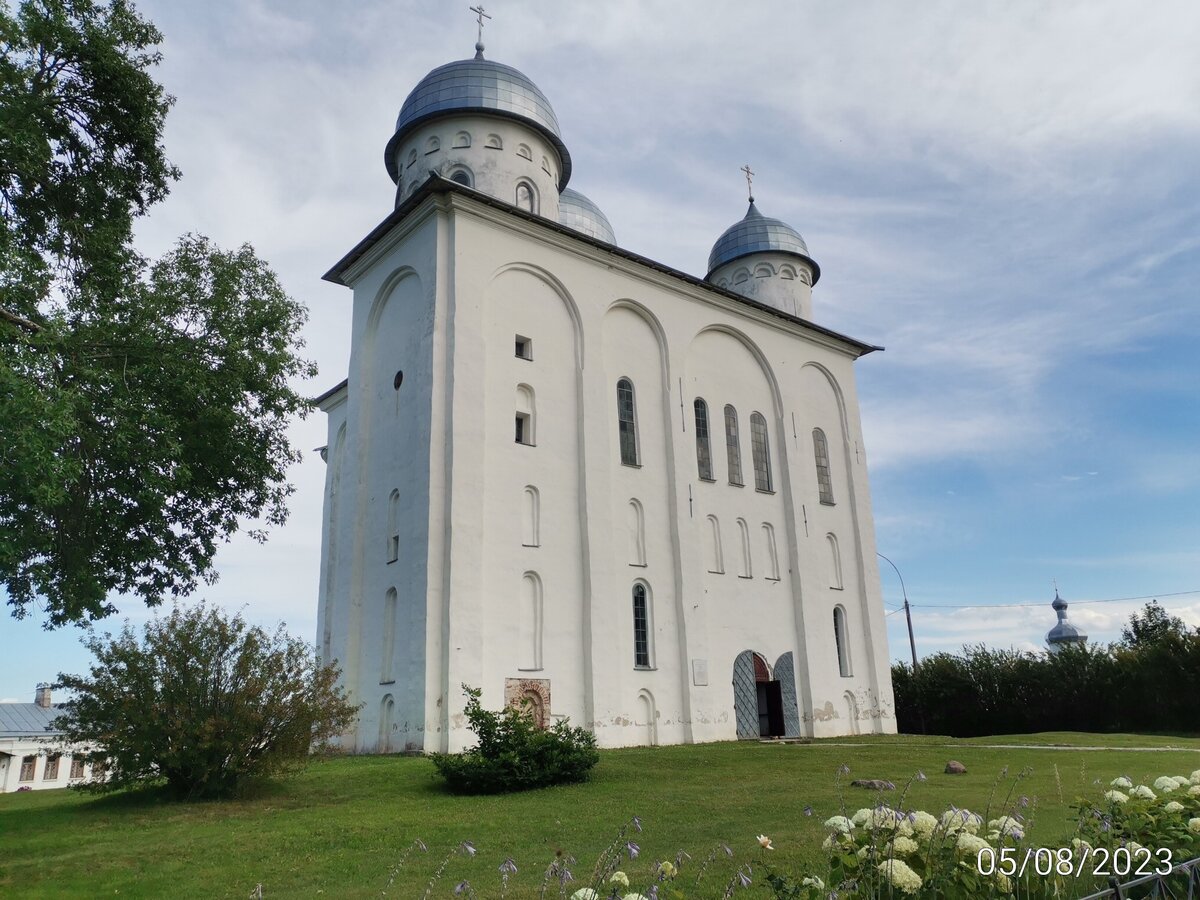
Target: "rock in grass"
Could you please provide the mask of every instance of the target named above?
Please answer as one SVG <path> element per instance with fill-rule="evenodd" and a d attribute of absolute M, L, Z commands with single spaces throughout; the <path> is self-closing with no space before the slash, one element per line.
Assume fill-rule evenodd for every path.
<path fill-rule="evenodd" d="M 888 791 L 895 790 L 895 784 L 889 781 L 878 779 L 856 779 L 851 782 L 851 786 L 858 787 L 878 791 Z"/>
<path fill-rule="evenodd" d="M 967 771 L 965 766 L 960 762 L 956 760 L 951 760 L 946 764 L 945 773 L 955 775 L 962 774 L 966 774 Z"/>

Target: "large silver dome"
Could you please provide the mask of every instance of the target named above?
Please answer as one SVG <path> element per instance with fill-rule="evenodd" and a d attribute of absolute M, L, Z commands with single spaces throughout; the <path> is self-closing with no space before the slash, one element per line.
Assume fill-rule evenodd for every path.
<path fill-rule="evenodd" d="M 758 252 L 779 252 L 795 254 L 803 258 L 813 269 L 813 284 L 819 279 L 819 268 L 811 258 L 805 241 L 795 229 L 780 220 L 764 216 L 758 211 L 752 198 L 745 217 L 725 231 L 713 246 L 709 259 L 708 269 L 709 275 L 721 266 L 736 259 Z"/>
<path fill-rule="evenodd" d="M 1051 605 L 1055 611 L 1059 622 L 1046 634 L 1046 641 L 1051 648 L 1070 643 L 1086 643 L 1087 635 L 1079 628 L 1067 620 L 1068 603 L 1060 597 L 1056 589 L 1056 596 Z"/>
<path fill-rule="evenodd" d="M 616 245 L 615 234 L 608 219 L 596 204 L 584 195 L 568 187 L 562 191 L 559 198 L 559 223 L 573 230 L 580 232 L 598 240 L 611 244 Z"/>
<path fill-rule="evenodd" d="M 385 149 L 385 164 L 394 182 L 398 177 L 394 148 L 417 126 L 431 119 L 463 112 L 477 112 L 520 120 L 536 128 L 555 146 L 561 158 L 560 191 L 568 183 L 571 169 L 570 155 L 561 139 L 557 118 L 547 98 L 529 78 L 515 68 L 484 59 L 481 52 L 473 59 L 455 61 L 439 67 L 427 74 L 409 94 L 401 109 L 394 134 Z"/>

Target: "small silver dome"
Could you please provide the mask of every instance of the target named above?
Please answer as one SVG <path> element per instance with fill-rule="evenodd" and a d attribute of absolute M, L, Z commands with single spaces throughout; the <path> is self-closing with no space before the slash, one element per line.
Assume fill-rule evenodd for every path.
<path fill-rule="evenodd" d="M 562 191 L 559 198 L 559 223 L 566 227 L 607 243 L 617 245 L 615 234 L 608 219 L 596 204 L 584 195 L 568 187 Z"/>
<path fill-rule="evenodd" d="M 451 62 L 428 73 L 409 94 L 399 114 L 395 131 L 385 150 L 385 165 L 394 182 L 398 177 L 394 148 L 417 126 L 431 119 L 463 112 L 476 112 L 520 120 L 535 128 L 555 146 L 561 158 L 560 191 L 567 185 L 571 169 L 570 155 L 561 139 L 557 118 L 547 98 L 529 78 L 515 68 L 485 59 L 480 51 L 475 58 Z"/>
<path fill-rule="evenodd" d="M 758 211 L 752 198 L 745 217 L 725 231 L 714 245 L 710 254 L 708 268 L 709 274 L 728 262 L 757 252 L 780 252 L 794 254 L 803 258 L 813 269 L 813 284 L 819 279 L 819 268 L 811 258 L 805 241 L 795 229 L 780 220 L 764 216 Z"/>
<path fill-rule="evenodd" d="M 1081 629 L 1067 621 L 1067 613 L 1068 603 L 1056 592 L 1055 600 L 1051 604 L 1058 618 L 1058 623 L 1046 634 L 1046 640 L 1051 649 L 1055 649 L 1065 644 L 1087 642 L 1087 635 Z"/>

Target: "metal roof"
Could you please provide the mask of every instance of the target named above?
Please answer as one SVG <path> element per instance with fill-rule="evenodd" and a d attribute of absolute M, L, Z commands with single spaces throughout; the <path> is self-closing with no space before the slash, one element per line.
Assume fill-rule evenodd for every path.
<path fill-rule="evenodd" d="M 0 738 L 7 738 L 33 736 L 43 736 L 49 734 L 58 734 L 62 732 L 49 727 L 53 720 L 61 714 L 62 710 L 58 705 L 43 707 L 35 703 L 0 703 Z"/>
<path fill-rule="evenodd" d="M 561 192 L 559 200 L 559 223 L 575 231 L 580 232 L 605 243 L 616 245 L 617 241 L 610 222 L 597 205 L 586 196 L 568 187 Z"/>
<path fill-rule="evenodd" d="M 752 198 L 745 217 L 725 231 L 714 245 L 710 254 L 708 269 L 709 275 L 721 266 L 736 259 L 758 252 L 781 252 L 794 254 L 804 258 L 814 269 L 813 284 L 819 277 L 819 269 L 811 258 L 806 243 L 796 230 L 780 220 L 763 216 L 758 210 Z"/>
<path fill-rule="evenodd" d="M 566 187 L 571 171 L 571 158 L 561 138 L 557 117 L 547 98 L 529 78 L 515 68 L 485 59 L 480 51 L 475 58 L 455 61 L 432 70 L 412 90 L 401 108 L 394 133 L 385 150 L 385 163 L 394 183 L 399 177 L 395 155 L 396 146 L 420 124 L 431 119 L 466 112 L 476 112 L 520 120 L 535 128 L 554 145 L 561 159 L 560 190 Z"/>

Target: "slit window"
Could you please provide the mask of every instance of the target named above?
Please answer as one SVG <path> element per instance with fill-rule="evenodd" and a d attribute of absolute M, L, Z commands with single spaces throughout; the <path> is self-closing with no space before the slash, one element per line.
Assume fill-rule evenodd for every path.
<path fill-rule="evenodd" d="M 743 479 L 740 452 L 738 419 L 736 409 L 731 405 L 725 405 L 724 412 L 727 457 L 728 479 L 730 484 L 740 486 L 744 484 Z"/>
<path fill-rule="evenodd" d="M 635 466 L 639 465 L 635 398 L 632 382 L 627 378 L 622 378 L 617 383 L 617 402 L 620 456 L 621 464 Z"/>
<path fill-rule="evenodd" d="M 825 434 L 821 429 L 817 428 L 812 431 L 814 449 L 815 463 L 820 503 L 827 505 L 834 505 L 834 500 L 828 444 Z"/>
<path fill-rule="evenodd" d="M 755 412 L 751 416 L 750 421 L 751 425 L 752 453 L 755 476 L 755 485 L 757 490 L 767 492 L 772 491 L 769 448 L 767 427 L 765 419 L 760 413 Z"/>
<path fill-rule="evenodd" d="M 640 668 L 650 668 L 649 630 L 649 616 L 647 592 L 645 586 L 641 584 L 635 584 L 633 590 L 634 647 L 635 667 Z"/>
<path fill-rule="evenodd" d="M 713 473 L 708 408 L 706 402 L 701 398 L 695 398 L 694 405 L 697 461 L 699 478 L 706 481 L 714 481 Z"/>
<path fill-rule="evenodd" d="M 851 677 L 851 672 L 848 645 L 845 610 L 840 606 L 834 608 L 834 633 L 838 660 L 839 672 L 842 677 Z"/>

